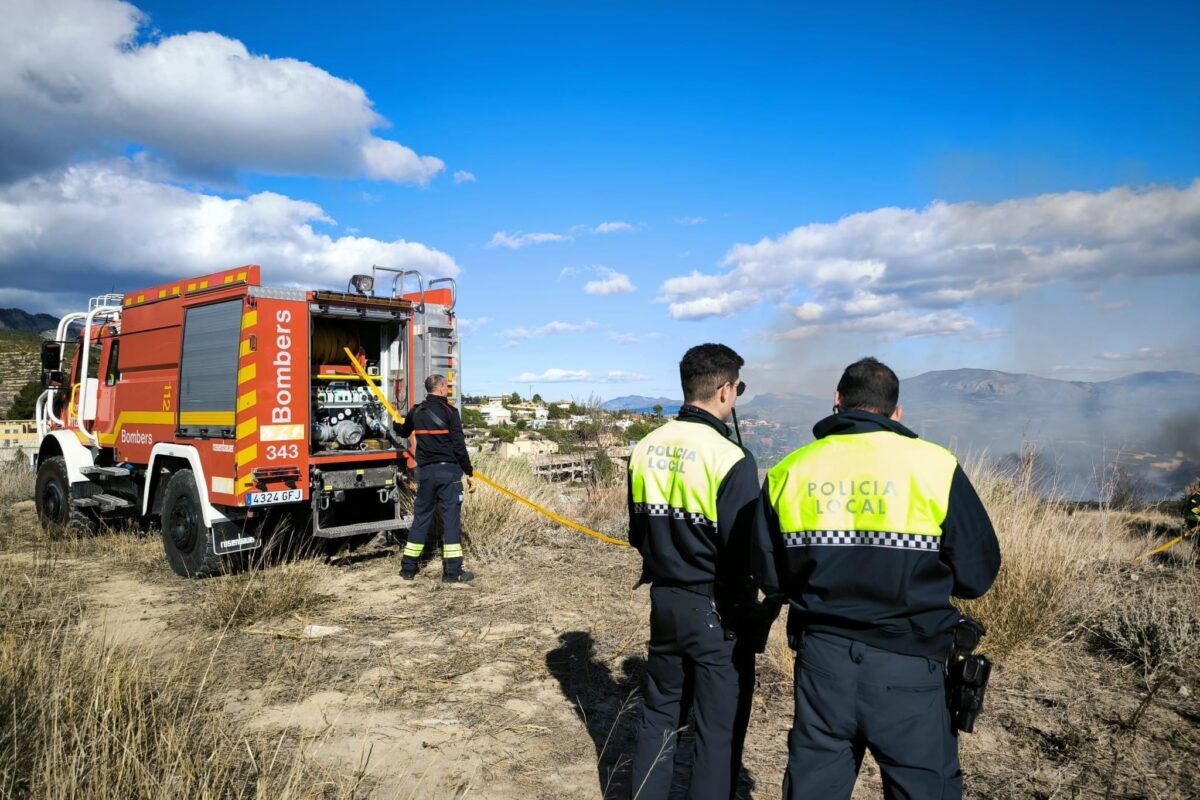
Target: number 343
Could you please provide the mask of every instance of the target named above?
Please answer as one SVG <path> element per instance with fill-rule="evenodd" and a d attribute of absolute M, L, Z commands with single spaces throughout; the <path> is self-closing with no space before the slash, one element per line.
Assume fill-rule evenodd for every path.
<path fill-rule="evenodd" d="M 297 459 L 299 456 L 298 444 L 282 444 L 280 445 L 269 445 L 266 449 L 266 456 L 267 460 L 289 459 Z"/>

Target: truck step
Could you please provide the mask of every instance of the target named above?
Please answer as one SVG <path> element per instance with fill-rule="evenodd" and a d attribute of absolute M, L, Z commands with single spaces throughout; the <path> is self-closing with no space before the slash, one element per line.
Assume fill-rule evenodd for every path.
<path fill-rule="evenodd" d="M 400 518 L 395 518 L 377 521 L 365 522 L 332 527 L 315 529 L 313 535 L 317 538 L 332 539 L 374 533 L 411 527 L 413 518 L 411 515 Z"/>
<path fill-rule="evenodd" d="M 74 502 L 77 507 L 98 507 L 103 512 L 112 511 L 131 507 L 134 504 L 129 500 L 118 496 L 102 493 L 98 493 L 85 498 L 76 499 Z"/>
<path fill-rule="evenodd" d="M 80 473 L 90 478 L 121 477 L 130 477 L 130 471 L 119 467 L 97 466 L 80 467 Z"/>

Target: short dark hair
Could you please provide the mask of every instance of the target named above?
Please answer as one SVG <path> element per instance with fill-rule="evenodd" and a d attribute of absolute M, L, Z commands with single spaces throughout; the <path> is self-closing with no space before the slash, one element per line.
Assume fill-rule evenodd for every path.
<path fill-rule="evenodd" d="M 691 348 L 685 353 L 679 365 L 682 390 L 684 395 L 684 402 L 705 401 L 712 397 L 724 383 L 737 381 L 740 368 L 745 364 L 744 359 L 729 347 L 721 344 L 705 343 Z"/>
<path fill-rule="evenodd" d="M 425 379 L 424 384 L 426 391 L 431 394 L 442 386 L 447 384 L 447 380 L 444 375 L 436 374 L 431 374 Z"/>
<path fill-rule="evenodd" d="M 894 371 L 874 357 L 865 357 L 847 366 L 837 386 L 837 390 L 841 398 L 841 405 L 844 410 L 862 410 L 890 417 L 895 411 L 899 398 L 899 381 Z"/>

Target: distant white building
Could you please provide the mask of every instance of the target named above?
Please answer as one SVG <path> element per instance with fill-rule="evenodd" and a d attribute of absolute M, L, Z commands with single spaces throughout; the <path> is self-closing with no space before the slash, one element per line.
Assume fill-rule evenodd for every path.
<path fill-rule="evenodd" d="M 527 403 L 520 404 L 510 404 L 508 407 L 513 413 L 515 419 L 535 420 L 548 418 L 548 409 L 541 404 Z"/>
<path fill-rule="evenodd" d="M 473 410 L 478 412 L 483 416 L 485 423 L 488 427 L 492 427 L 503 424 L 512 424 L 512 413 L 506 408 L 498 402 L 492 402 L 490 398 L 488 403 L 480 405 L 474 404 L 464 406 L 464 410 Z"/>
<path fill-rule="evenodd" d="M 559 448 L 557 443 L 544 439 L 534 439 L 521 437 L 510 443 L 506 442 L 500 443 L 496 451 L 499 456 L 506 459 L 510 458 L 557 453 Z"/>

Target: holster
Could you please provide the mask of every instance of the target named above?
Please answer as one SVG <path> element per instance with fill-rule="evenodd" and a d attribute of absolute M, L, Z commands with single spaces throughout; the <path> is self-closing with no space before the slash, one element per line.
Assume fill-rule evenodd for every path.
<path fill-rule="evenodd" d="M 972 734 L 977 717 L 982 711 L 992 663 L 986 656 L 974 652 L 987 630 L 979 621 L 963 614 L 954 629 L 954 639 L 947 659 L 946 684 L 947 705 L 956 730 Z"/>

